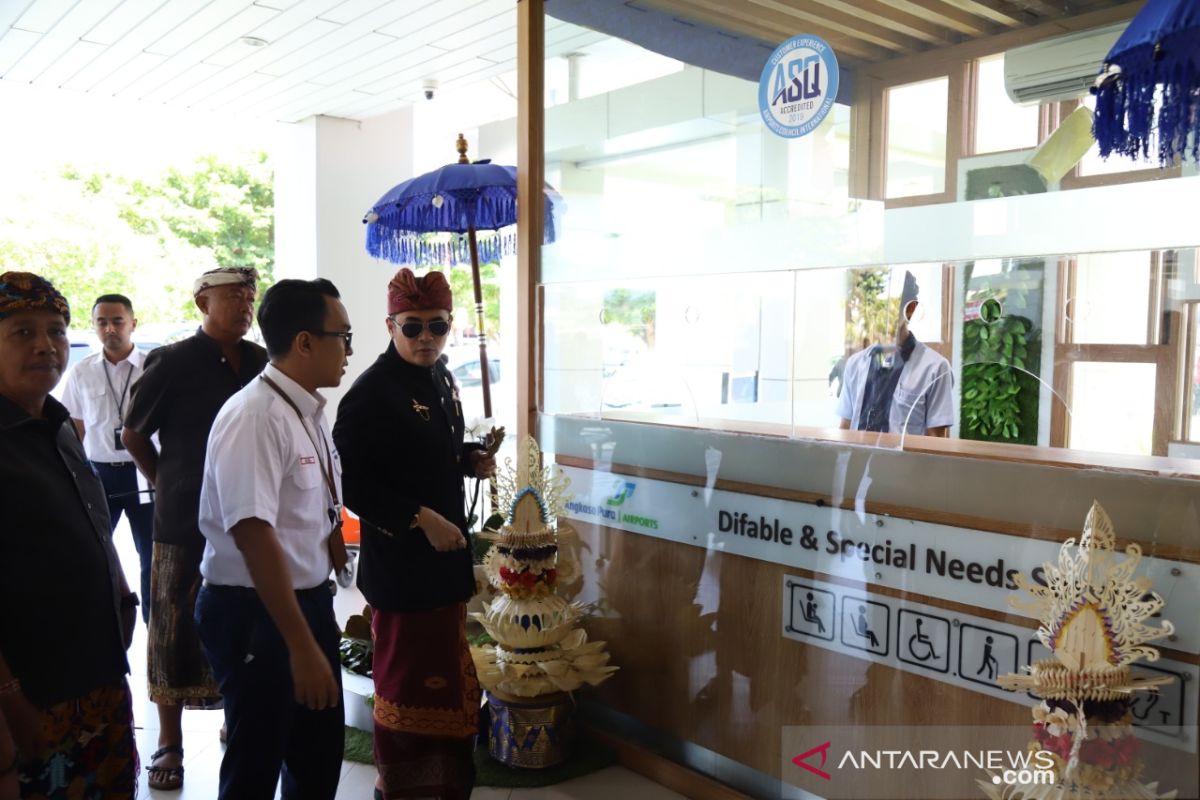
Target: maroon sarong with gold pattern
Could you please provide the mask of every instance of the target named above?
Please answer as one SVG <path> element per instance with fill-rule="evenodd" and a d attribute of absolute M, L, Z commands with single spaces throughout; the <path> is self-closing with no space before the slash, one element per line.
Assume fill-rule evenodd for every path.
<path fill-rule="evenodd" d="M 385 798 L 437 797 L 449 800 L 469 797 L 474 781 L 473 752 L 482 696 L 465 636 L 465 604 L 459 604 L 429 611 L 397 612 L 375 610 L 373 616 L 374 652 L 373 671 L 375 687 L 374 721 L 375 725 L 374 750 Z"/>

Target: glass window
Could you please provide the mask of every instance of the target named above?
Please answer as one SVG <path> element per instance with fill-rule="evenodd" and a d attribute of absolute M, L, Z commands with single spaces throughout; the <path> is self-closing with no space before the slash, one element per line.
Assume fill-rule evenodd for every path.
<path fill-rule="evenodd" d="M 1006 93 L 1004 82 L 1004 53 L 977 60 L 976 102 L 975 111 L 975 153 L 979 154 L 1029 148 L 1036 146 L 1038 142 L 1039 105 L 1022 106 L 1013 103 Z"/>
<path fill-rule="evenodd" d="M 1151 456 L 1155 405 L 1156 365 L 1148 363 L 1080 362 L 1071 365 L 1070 413 L 1068 447 L 1086 451 Z"/>
<path fill-rule="evenodd" d="M 1072 342 L 1078 344 L 1147 344 L 1149 324 L 1150 281 L 1152 264 L 1151 253 L 1141 251 L 1118 253 L 1083 255 L 1078 257 L 1074 275 L 1074 295 L 1066 300 L 1066 313 L 1069 318 Z"/>
<path fill-rule="evenodd" d="M 943 193 L 945 189 L 948 89 L 949 78 L 942 78 L 894 87 L 886 91 L 886 120 L 887 136 L 886 159 L 886 195 L 888 199 Z"/>

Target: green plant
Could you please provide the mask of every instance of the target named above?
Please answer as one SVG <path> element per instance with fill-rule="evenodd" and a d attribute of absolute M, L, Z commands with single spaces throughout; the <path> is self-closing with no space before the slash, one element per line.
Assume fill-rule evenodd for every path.
<path fill-rule="evenodd" d="M 372 677 L 372 666 L 373 652 L 370 641 L 350 638 L 342 638 L 339 644 L 340 659 L 343 666 L 350 672 L 368 677 Z"/>
<path fill-rule="evenodd" d="M 1045 263 L 1040 260 L 1012 260 L 1005 262 L 1000 270 L 976 275 L 974 264 L 967 264 L 965 278 L 967 307 L 976 311 L 975 318 L 966 320 L 963 325 L 961 387 L 961 437 L 967 439 L 1027 444 L 1037 444 L 1042 333 L 1036 321 L 1042 318 Z"/>
<path fill-rule="evenodd" d="M 848 272 L 848 285 L 846 340 L 852 352 L 873 343 L 884 342 L 892 340 L 899 315 L 899 297 L 887 297 L 889 269 L 885 267 L 852 270 Z"/>

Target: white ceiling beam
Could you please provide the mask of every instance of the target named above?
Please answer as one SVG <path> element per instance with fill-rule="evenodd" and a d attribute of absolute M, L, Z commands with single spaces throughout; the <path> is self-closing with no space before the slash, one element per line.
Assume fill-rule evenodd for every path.
<path fill-rule="evenodd" d="M 265 19 L 280 13 L 271 9 L 250 5 L 226 21 L 195 39 L 154 70 L 129 86 L 125 91 L 132 97 L 140 98 L 185 72 L 208 56 L 236 42 L 250 30 L 257 26 Z"/>
<path fill-rule="evenodd" d="M 38 33 L 11 28 L 0 39 L 0 77 L 5 77 L 10 69 L 21 60 L 28 51 L 35 46 L 40 37 Z"/>
<path fill-rule="evenodd" d="M 236 109 L 254 113 L 270 112 L 301 100 L 310 95 L 319 102 L 327 102 L 356 87 L 352 82 L 331 86 L 304 81 L 290 87 L 274 97 L 271 92 L 265 97 L 253 99 L 247 104 L 247 98 L 241 98 L 232 106 Z M 428 47 L 421 47 L 387 63 L 363 74 L 374 74 L 380 71 L 393 71 L 396 65 L 422 64 L 441 54 L 441 51 Z"/>
<path fill-rule="evenodd" d="M 197 39 L 222 26 L 247 8 L 260 14 L 267 20 L 281 12 L 263 7 L 256 7 L 244 0 L 211 0 L 206 6 L 143 48 L 145 52 L 171 57 L 182 51 Z"/>
<path fill-rule="evenodd" d="M 273 42 L 310 21 L 321 17 L 323 13 L 335 8 L 341 0 L 305 0 L 284 12 L 278 13 L 267 22 L 245 33 L 265 40 L 269 43 Z M 381 0 L 372 0 L 377 3 Z"/>
<path fill-rule="evenodd" d="M 190 18 L 208 4 L 208 0 L 169 0 L 112 42 L 106 51 L 63 86 L 72 90 L 90 91 L 101 83 L 106 83 L 106 91 L 113 91 L 112 87 L 123 88 L 139 76 L 130 74 L 126 66 L 134 62 L 145 65 L 162 62 L 163 57 L 157 55 L 155 59 L 139 58 L 148 46 Z M 107 79 L 120 70 L 123 78 L 114 82 Z M 95 29 L 84 38 L 92 42 Z"/>
<path fill-rule="evenodd" d="M 340 24 L 348 24 L 365 16 L 389 4 L 390 0 L 346 0 L 335 7 L 321 13 L 318 18 Z"/>
<path fill-rule="evenodd" d="M 200 100 L 191 99 L 188 95 L 181 96 L 174 101 L 166 101 L 170 104 L 176 104 L 195 109 L 209 111 L 228 108 L 230 102 L 235 99 L 278 81 L 275 77 L 263 73 L 253 72 L 214 92 L 210 92 Z"/>
<path fill-rule="evenodd" d="M 113 11 L 82 37 L 86 41 L 107 46 L 114 44 L 145 20 L 162 8 L 170 0 L 124 0 Z"/>
<path fill-rule="evenodd" d="M 42 35 L 38 41 L 4 77 L 15 82 L 32 82 L 76 44 L 88 30 L 110 13 L 121 0 L 94 0 L 78 5 L 60 19 L 52 29 Z"/>
<path fill-rule="evenodd" d="M 145 73 L 151 71 L 165 60 L 164 56 L 143 52 L 139 52 L 115 70 L 111 71 L 105 78 L 89 88 L 88 91 L 97 95 L 115 96 Z M 65 84 L 68 88 L 75 79 Z"/>
<path fill-rule="evenodd" d="M 78 4 L 80 0 L 36 0 L 11 26 L 26 31 L 43 34 L 48 32 L 55 26 Z"/>
<path fill-rule="evenodd" d="M 36 0 L 6 0 L 0 3 L 0 35 L 11 27 L 13 23 L 21 17 Z"/>
<path fill-rule="evenodd" d="M 69 50 L 61 55 L 33 81 L 34 85 L 58 88 L 103 52 L 105 46 L 85 41 L 77 41 Z"/>

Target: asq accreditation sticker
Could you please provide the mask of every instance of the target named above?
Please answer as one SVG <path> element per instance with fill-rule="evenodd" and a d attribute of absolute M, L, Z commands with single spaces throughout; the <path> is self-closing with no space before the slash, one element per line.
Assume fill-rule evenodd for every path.
<path fill-rule="evenodd" d="M 835 53 L 829 44 L 819 37 L 812 35 L 799 35 L 784 42 L 774 51 L 764 67 L 760 80 L 759 95 L 760 112 L 765 123 L 776 135 L 787 138 L 797 138 L 807 135 L 817 128 L 832 108 L 838 93 L 839 69 Z"/>

